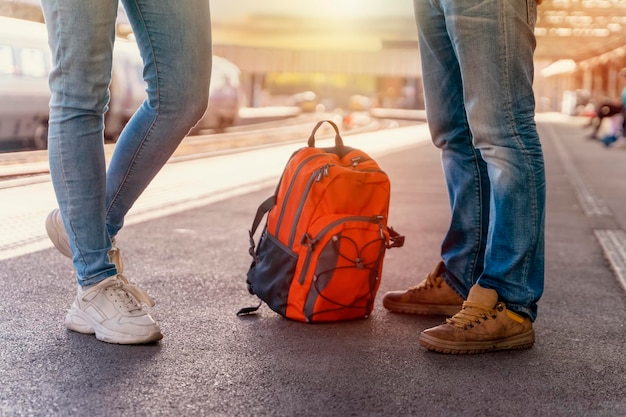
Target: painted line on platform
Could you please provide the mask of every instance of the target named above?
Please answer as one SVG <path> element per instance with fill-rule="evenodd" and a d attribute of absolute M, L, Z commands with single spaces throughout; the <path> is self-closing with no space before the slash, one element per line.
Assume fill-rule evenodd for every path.
<path fill-rule="evenodd" d="M 548 132 L 551 139 L 554 144 L 559 158 L 567 174 L 574 189 L 575 194 L 585 215 L 590 217 L 595 216 L 611 216 L 612 213 L 608 206 L 599 198 L 595 196 L 591 189 L 579 174 L 573 161 L 562 142 L 561 138 L 555 134 L 551 125 L 544 125 L 544 130 Z"/>
<path fill-rule="evenodd" d="M 623 289 L 626 291 L 626 233 L 622 230 L 595 230 L 594 233 L 599 242 L 610 265 Z"/>
<path fill-rule="evenodd" d="M 614 216 L 610 209 L 602 200 L 595 196 L 591 189 L 581 177 L 571 157 L 562 142 L 561 138 L 555 134 L 552 126 L 544 125 L 544 130 L 547 132 L 555 146 L 558 156 L 574 189 L 574 191 L 583 211 L 587 217 Z M 602 249 L 604 255 L 610 264 L 615 276 L 622 288 L 626 291 L 626 231 L 619 229 L 597 229 L 593 231 Z"/>

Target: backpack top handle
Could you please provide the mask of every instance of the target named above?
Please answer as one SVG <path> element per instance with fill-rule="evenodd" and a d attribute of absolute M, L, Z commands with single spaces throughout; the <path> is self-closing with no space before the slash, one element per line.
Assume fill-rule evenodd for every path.
<path fill-rule="evenodd" d="M 344 147 L 343 139 L 341 138 L 338 127 L 333 121 L 329 120 L 323 120 L 319 121 L 313 129 L 311 134 L 308 140 L 308 147 L 315 147 L 315 134 L 322 124 L 328 123 L 332 126 L 336 133 L 335 138 L 335 147 L 338 149 L 343 149 Z"/>

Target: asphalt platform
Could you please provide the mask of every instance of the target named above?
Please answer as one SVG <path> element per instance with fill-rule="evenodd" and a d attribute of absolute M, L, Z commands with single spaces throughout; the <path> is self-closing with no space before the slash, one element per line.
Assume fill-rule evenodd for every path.
<path fill-rule="evenodd" d="M 0 416 L 532 416 L 626 416 L 626 148 L 620 141 L 609 148 L 590 138 L 582 120 L 559 115 L 537 115 L 545 153 L 548 190 L 546 228 L 546 281 L 535 326 L 536 342 L 533 349 L 464 356 L 430 353 L 418 345 L 418 332 L 442 322 L 443 317 L 423 317 L 389 313 L 381 306 L 382 293 L 418 283 L 439 259 L 439 246 L 450 218 L 438 151 L 428 141 L 426 130 L 418 126 L 389 131 L 389 145 L 399 136 L 412 136 L 407 143 L 372 152 L 392 181 L 390 224 L 407 237 L 404 248 L 387 251 L 381 286 L 373 314 L 368 319 L 341 323 L 309 325 L 283 319 L 264 305 L 255 316 L 236 317 L 237 309 L 256 303 L 244 285 L 249 262 L 247 232 L 258 204 L 270 194 L 286 159 L 280 154 L 267 173 L 250 162 L 261 160 L 272 148 L 168 164 L 155 181 L 154 193 L 146 196 L 119 236 L 128 277 L 156 298 L 157 306 L 150 310 L 162 327 L 164 339 L 156 345 L 126 346 L 107 344 L 63 328 L 63 317 L 72 300 L 76 281 L 70 262 L 42 240 L 44 215 L 53 203 L 49 181 L 0 189 L 0 201 L 6 213 L 19 206 L 19 214 L 5 214 L 0 226 L 7 240 L 33 228 L 33 234 L 5 244 L 0 257 Z M 181 206 L 168 201 L 187 192 L 174 179 L 194 185 Z M 250 173 L 248 178 L 229 185 L 231 167 Z M 356 135 L 349 142 L 368 151 L 370 146 Z M 211 184 L 227 184 L 227 190 L 209 191 Z M 217 174 L 202 171 L 225 164 Z M 378 133 L 376 143 L 385 145 L 384 133 Z"/>

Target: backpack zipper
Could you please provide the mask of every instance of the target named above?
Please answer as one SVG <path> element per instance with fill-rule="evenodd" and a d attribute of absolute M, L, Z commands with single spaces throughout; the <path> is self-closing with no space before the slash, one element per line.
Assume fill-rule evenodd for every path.
<path fill-rule="evenodd" d="M 297 226 L 310 190 L 314 182 L 319 182 L 324 176 L 329 177 L 329 168 L 336 166 L 344 168 L 356 167 L 359 162 L 367 161 L 370 159 L 360 160 L 361 157 L 352 158 L 352 163 L 347 165 L 331 164 L 325 164 L 317 170 L 313 172 L 311 177 L 308 182 L 303 194 L 294 219 L 292 229 L 288 243 L 288 247 L 292 249 L 295 239 L 295 235 Z M 381 173 L 387 176 L 385 172 L 380 169 L 372 169 L 370 170 L 359 170 L 360 173 Z M 286 196 L 287 201 L 288 196 Z"/>
<path fill-rule="evenodd" d="M 292 248 L 295 238 L 296 229 L 306 201 L 311 188 L 312 188 L 314 182 L 320 182 L 323 176 L 328 176 L 329 168 L 333 165 L 326 164 L 321 167 L 312 173 L 308 181 L 304 191 L 294 218 L 292 229 L 288 243 L 288 247 Z"/>
<path fill-rule="evenodd" d="M 290 195 L 299 173 L 309 161 L 317 157 L 324 156 L 324 154 L 320 153 L 318 154 L 314 154 L 310 156 L 301 162 L 298 166 L 295 171 L 288 189 L 285 194 L 285 197 L 281 209 L 279 218 L 277 222 L 276 230 L 275 235 L 278 236 L 280 231 L 286 206 L 289 200 Z"/>

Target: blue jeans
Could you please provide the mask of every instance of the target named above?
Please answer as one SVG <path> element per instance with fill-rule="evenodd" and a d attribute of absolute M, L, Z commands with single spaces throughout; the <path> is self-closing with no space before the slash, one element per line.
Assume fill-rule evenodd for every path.
<path fill-rule="evenodd" d="M 123 226 L 124 217 L 135 201 L 166 162 L 183 138 L 202 116 L 207 106 L 212 55 L 209 5 L 207 0 L 162 1 L 152 0 L 122 0 L 135 35 L 144 64 L 143 76 L 147 84 L 147 98 L 121 133 L 107 171 L 103 143 L 104 114 L 108 104 L 118 0 L 42 0 L 53 59 L 53 69 L 50 76 L 51 93 L 49 131 L 49 158 L 52 181 L 72 251 L 79 285 L 91 285 L 116 274 L 115 266 L 109 262 L 108 253 L 111 247 L 111 240 Z"/>
<path fill-rule="evenodd" d="M 442 244 L 442 258 L 446 266 L 445 281 L 465 299 L 473 284 L 496 290 L 509 309 L 535 319 L 537 314 L 537 302 L 543 293 L 544 268 L 545 175 L 542 149 L 534 121 L 533 56 L 535 46 L 534 29 L 537 10 L 536 0 L 415 0 L 414 5 L 418 30 L 428 122 L 434 144 L 441 150 L 442 162 L 451 208 L 451 224 Z"/>

